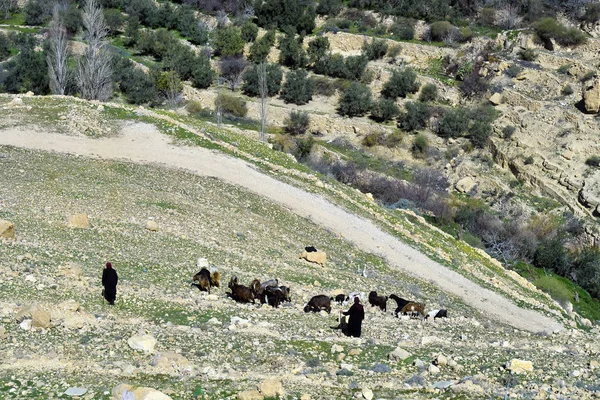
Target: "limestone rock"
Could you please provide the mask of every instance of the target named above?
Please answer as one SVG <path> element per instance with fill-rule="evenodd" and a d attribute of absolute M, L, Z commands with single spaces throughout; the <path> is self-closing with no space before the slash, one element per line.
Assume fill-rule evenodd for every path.
<path fill-rule="evenodd" d="M 32 320 L 30 319 L 24 319 L 19 325 L 19 327 L 23 330 L 27 331 L 31 330 L 32 324 Z"/>
<path fill-rule="evenodd" d="M 64 394 L 68 396 L 82 396 L 86 393 L 88 389 L 79 387 L 71 387 L 65 391 Z"/>
<path fill-rule="evenodd" d="M 153 220 L 148 220 L 146 223 L 146 228 L 147 230 L 155 232 L 159 230 L 159 226 L 157 222 Z"/>
<path fill-rule="evenodd" d="M 367 388 L 363 388 L 361 393 L 362 393 L 363 398 L 367 400 L 372 400 L 374 395 L 371 389 Z"/>
<path fill-rule="evenodd" d="M 473 178 L 471 177 L 465 177 L 461 179 L 460 179 L 455 185 L 456 190 L 462 193 L 469 193 L 475 188 L 477 184 Z"/>
<path fill-rule="evenodd" d="M 502 95 L 499 93 L 497 92 L 488 98 L 488 100 L 492 105 L 496 106 L 501 104 L 503 99 L 502 100 Z"/>
<path fill-rule="evenodd" d="M 447 358 L 443 355 L 439 354 L 434 361 L 435 365 L 440 366 L 445 366 L 449 363 L 448 362 Z"/>
<path fill-rule="evenodd" d="M 585 110 L 590 113 L 596 113 L 600 112 L 600 77 L 596 77 L 591 85 L 586 86 L 583 90 L 583 98 Z"/>
<path fill-rule="evenodd" d="M 237 395 L 237 399 L 240 400 L 263 400 L 264 396 L 260 394 L 257 390 L 249 390 L 251 391 L 247 391 L 239 392 Z"/>
<path fill-rule="evenodd" d="M 14 107 L 15 106 L 21 106 L 23 105 L 23 101 L 22 99 L 17 97 L 17 98 L 12 99 L 8 104 L 8 106 Z"/>
<path fill-rule="evenodd" d="M 260 382 L 258 388 L 261 394 L 266 397 L 278 397 L 276 396 L 282 397 L 284 393 L 282 382 L 279 380 L 273 378 L 271 379 L 267 379 Z"/>
<path fill-rule="evenodd" d="M 5 220 L 0 220 L 0 236 L 1 238 L 12 239 L 15 237 L 14 225 L 12 222 Z"/>
<path fill-rule="evenodd" d="M 460 393 L 470 397 L 471 396 L 480 396 L 484 394 L 484 390 L 481 386 L 474 384 L 472 381 L 468 380 L 467 381 L 451 386 L 450 390 L 456 393 Z"/>
<path fill-rule="evenodd" d="M 2 326 L 0 324 L 0 340 L 6 339 L 8 335 L 7 336 L 6 329 Z"/>
<path fill-rule="evenodd" d="M 511 371 L 516 374 L 521 374 L 529 372 L 533 372 L 533 365 L 531 361 L 522 360 L 518 359 L 513 359 L 507 364 L 507 369 Z"/>
<path fill-rule="evenodd" d="M 183 355 L 172 352 L 161 352 L 155 356 L 151 363 L 155 370 L 155 373 L 168 374 L 178 374 L 184 372 L 191 372 L 192 367 L 188 359 L 183 356 Z"/>
<path fill-rule="evenodd" d="M 111 392 L 113 400 L 124 400 L 122 399 L 131 400 L 172 400 L 171 397 L 157 390 L 151 388 L 145 387 L 140 387 L 134 388 L 133 386 L 126 384 L 120 384 L 113 388 Z"/>
<path fill-rule="evenodd" d="M 68 226 L 72 228 L 89 228 L 90 226 L 88 215 L 84 213 L 80 214 L 73 214 L 68 216 L 67 219 Z"/>
<path fill-rule="evenodd" d="M 51 318 L 50 313 L 37 304 L 36 303 L 23 306 L 18 312 L 16 318 L 17 322 L 21 322 L 26 319 L 32 319 L 32 327 L 43 328 L 49 328 L 51 325 Z"/>
<path fill-rule="evenodd" d="M 127 342 L 130 347 L 135 350 L 139 350 L 143 351 L 147 353 L 152 353 L 157 342 L 156 339 L 149 335 L 136 335 L 129 338 Z"/>
<path fill-rule="evenodd" d="M 303 251 L 300 256 L 300 258 L 302 258 L 310 262 L 315 263 L 322 265 L 325 265 L 326 261 L 326 253 L 322 251 L 311 252 Z"/>
<path fill-rule="evenodd" d="M 411 353 L 399 347 L 397 347 L 393 352 L 389 353 L 388 358 L 389 360 L 394 361 L 402 361 L 410 357 Z"/>
<path fill-rule="evenodd" d="M 440 368 L 435 365 L 431 364 L 428 367 L 428 372 L 433 375 L 440 373 Z"/>

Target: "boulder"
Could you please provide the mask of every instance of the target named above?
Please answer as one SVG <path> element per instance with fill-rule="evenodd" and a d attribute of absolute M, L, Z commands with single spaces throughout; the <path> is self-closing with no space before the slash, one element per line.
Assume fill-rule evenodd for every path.
<path fill-rule="evenodd" d="M 368 388 L 363 388 L 361 392 L 362 393 L 362 397 L 367 400 L 372 400 L 374 395 L 372 390 Z"/>
<path fill-rule="evenodd" d="M 14 225 L 12 222 L 5 220 L 0 220 L 0 238 L 13 239 L 15 236 Z"/>
<path fill-rule="evenodd" d="M 267 379 L 259 383 L 258 388 L 261 394 L 266 397 L 282 397 L 284 393 L 282 382 L 280 380 L 273 378 Z"/>
<path fill-rule="evenodd" d="M 591 113 L 596 113 L 600 112 L 600 77 L 596 77 L 593 81 L 591 85 L 584 87 L 583 92 L 583 99 L 586 112 Z"/>
<path fill-rule="evenodd" d="M 264 396 L 256 390 L 249 390 L 251 391 L 247 391 L 239 392 L 237 395 L 237 399 L 240 400 L 263 400 Z"/>
<path fill-rule="evenodd" d="M 88 389 L 87 388 L 75 387 L 69 387 L 64 393 L 65 395 L 70 396 L 82 396 L 86 394 Z"/>
<path fill-rule="evenodd" d="M 402 361 L 410 357 L 411 357 L 411 353 L 399 347 L 397 347 L 393 352 L 389 353 L 388 358 L 391 361 Z"/>
<path fill-rule="evenodd" d="M 450 386 L 450 390 L 455 393 L 459 393 L 464 395 L 468 398 L 474 397 L 478 397 L 484 395 L 485 391 L 484 391 L 483 387 L 473 383 L 470 379 L 466 381 L 452 386 Z"/>
<path fill-rule="evenodd" d="M 49 328 L 51 325 L 51 317 L 50 313 L 37 304 L 34 303 L 23 306 L 18 312 L 16 318 L 17 322 L 21 322 L 29 318 L 32 322 L 30 326 L 38 328 Z"/>
<path fill-rule="evenodd" d="M 168 374 L 179 374 L 183 372 L 191 372 L 192 368 L 188 359 L 186 359 L 183 355 L 172 352 L 162 352 L 157 354 L 154 358 L 151 363 L 155 370 L 155 373 Z"/>
<path fill-rule="evenodd" d="M 475 188 L 477 184 L 475 180 L 471 177 L 465 177 L 456 182 L 455 186 L 456 190 L 462 193 L 470 193 Z"/>
<path fill-rule="evenodd" d="M 326 261 L 326 253 L 322 251 L 311 252 L 303 251 L 300 256 L 300 258 L 302 258 L 310 262 L 315 263 L 322 265 L 325 265 Z"/>
<path fill-rule="evenodd" d="M 0 340 L 6 339 L 8 336 L 4 327 L 0 325 Z"/>
<path fill-rule="evenodd" d="M 89 228 L 90 226 L 88 215 L 84 213 L 80 214 L 72 214 L 67 217 L 67 222 L 69 227 L 74 228 Z"/>
<path fill-rule="evenodd" d="M 147 353 L 152 353 L 157 342 L 156 339 L 149 335 L 136 335 L 129 338 L 127 342 L 130 347 L 135 350 L 139 350 L 143 351 Z"/>
<path fill-rule="evenodd" d="M 529 372 L 533 372 L 533 366 L 531 361 L 522 360 L 518 359 L 512 359 L 507 365 L 507 369 L 516 374 L 521 374 Z"/>
<path fill-rule="evenodd" d="M 145 387 L 139 387 L 135 388 L 131 385 L 125 384 L 120 384 L 113 388 L 111 392 L 113 400 L 172 400 L 171 397 L 157 390 L 151 388 Z"/>
<path fill-rule="evenodd" d="M 499 93 L 497 92 L 495 93 L 487 99 L 492 105 L 496 106 L 502 104 L 502 95 Z"/>
<path fill-rule="evenodd" d="M 157 222 L 153 220 L 148 220 L 146 223 L 146 228 L 147 230 L 155 232 L 159 230 L 159 226 Z"/>

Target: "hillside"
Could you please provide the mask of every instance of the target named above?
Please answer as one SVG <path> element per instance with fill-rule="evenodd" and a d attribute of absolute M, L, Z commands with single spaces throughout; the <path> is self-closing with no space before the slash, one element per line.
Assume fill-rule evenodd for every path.
<path fill-rule="evenodd" d="M 99 112 L 97 105 L 69 100 L 22 98 L 24 113 L 12 106 L 4 107 L 5 126 L 0 141 L 19 145 L 2 147 L 2 217 L 15 223 L 17 239 L 2 241 L 2 349 L 7 357 L 1 368 L 5 383 L 2 389 L 5 398 L 62 398 L 69 387 L 87 387 L 87 398 L 110 398 L 110 391 L 120 383 L 155 388 L 175 399 L 233 397 L 270 377 L 282 382 L 286 398 L 344 398 L 372 390 L 377 397 L 419 397 L 504 395 L 506 391 L 520 396 L 559 391 L 565 395 L 584 397 L 594 392 L 597 375 L 596 331 L 567 330 L 554 334 L 536 334 L 510 327 L 512 321 L 502 322 L 483 304 L 473 304 L 469 296 L 451 296 L 429 281 L 415 278 L 416 267 L 385 256 L 384 248 L 369 250 L 367 238 L 354 237 L 319 215 L 324 200 L 311 199 L 309 215 L 284 202 L 286 191 L 299 201 L 304 195 L 293 187 L 303 188 L 366 216 L 379 214 L 368 200 L 333 181 L 323 183 L 309 174 L 280 164 L 284 160 L 268 149 L 254 167 L 263 172 L 264 197 L 253 193 L 250 175 L 260 175 L 232 158 L 221 158 L 218 164 L 232 168 L 207 169 L 221 157 L 216 153 L 202 153 L 193 136 L 169 142 L 185 135 L 159 115 L 140 117 L 108 104 Z M 552 301 L 525 281 L 504 272 L 476 252 L 457 248 L 459 243 L 408 214 L 387 215 L 397 234 L 407 232 L 420 247 L 435 239 L 437 259 L 451 267 L 447 252 L 460 251 L 464 258 L 455 271 L 479 282 L 493 270 L 490 288 L 525 309 L 539 310 L 561 320 L 566 317 Z M 428 309 L 446 307 L 451 318 L 430 322 L 396 317 L 368 307 L 363 338 L 350 340 L 328 328 L 336 324 L 337 305 L 331 315 L 305 314 L 301 309 L 313 294 L 334 294 L 337 290 L 396 293 L 426 302 Z M 205 257 L 223 273 L 224 281 L 236 274 L 242 282 L 277 277 L 292 288 L 292 303 L 278 309 L 239 304 L 225 297 L 225 286 L 207 294 L 188 286 L 198 257 Z M 100 270 L 108 258 L 121 274 L 117 305 L 112 309 L 102 301 L 99 291 Z M 51 314 L 52 328 L 25 330 L 14 320 L 18 310 L 29 303 L 37 303 Z M 328 260 L 324 268 L 297 258 L 305 244 L 314 244 L 327 251 Z M 88 132 L 89 136 L 69 132 L 64 112 L 93 126 L 111 126 L 109 133 Z M 132 350 L 126 342 L 134 335 L 148 334 L 158 341 L 151 353 Z M 503 368 L 512 359 L 531 361 L 535 369 L 523 380 Z M 65 216 L 83 212 L 89 215 L 92 227 L 85 229 L 68 228 Z M 220 148 L 236 136 L 221 129 L 224 141 L 200 141 L 205 147 Z M 271 175 L 289 183 L 288 189 L 270 195 Z M 252 160 L 252 148 L 239 144 L 234 151 L 243 159 Z M 160 127 L 163 135 L 150 125 L 127 122 L 132 116 Z M 159 224 L 157 233 L 144 229 L 148 218 Z M 224 180 L 209 177 L 217 173 L 234 172 Z M 33 123 L 30 128 L 19 128 L 24 117 Z M 184 161 L 207 157 L 208 162 L 195 164 Z M 217 135 L 216 128 L 206 126 L 204 134 Z M 367 221 L 356 229 L 369 233 Z M 102 118 L 102 124 L 94 123 L 91 114 Z M 379 219 L 380 229 L 388 230 L 384 219 Z M 334 208 L 326 212 L 335 221 Z M 388 357 L 398 346 L 409 354 L 399 351 Z"/>

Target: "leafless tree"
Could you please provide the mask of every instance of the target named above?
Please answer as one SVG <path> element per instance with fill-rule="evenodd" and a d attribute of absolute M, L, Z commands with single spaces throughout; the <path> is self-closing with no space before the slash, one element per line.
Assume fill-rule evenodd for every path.
<path fill-rule="evenodd" d="M 519 14 L 520 9 L 518 5 L 511 4 L 507 4 L 504 8 L 498 11 L 496 15 L 497 17 L 497 22 L 499 26 L 505 29 L 513 29 L 517 28 L 520 24 L 523 18 Z"/>
<path fill-rule="evenodd" d="M 182 99 L 182 95 L 181 95 L 183 87 L 179 75 L 174 71 L 161 72 L 158 78 L 157 87 L 161 92 L 170 108 L 175 109 Z"/>
<path fill-rule="evenodd" d="M 112 91 L 112 80 L 111 59 L 106 40 L 108 29 L 104 17 L 102 9 L 95 0 L 86 0 L 83 10 L 83 25 L 85 29 L 84 38 L 87 43 L 87 47 L 78 62 L 77 74 L 77 78 L 81 93 L 82 98 L 105 101 L 110 98 Z"/>
<path fill-rule="evenodd" d="M 47 55 L 47 59 L 49 78 L 49 85 L 53 94 L 64 95 L 67 85 L 69 77 L 69 72 L 67 63 L 69 54 L 68 42 L 68 38 L 66 29 L 60 18 L 60 11 L 58 5 L 55 5 L 53 12 L 53 18 L 50 27 L 48 40 L 49 44 Z"/>
<path fill-rule="evenodd" d="M 219 68 L 221 73 L 221 77 L 226 81 L 230 89 L 234 91 L 238 88 L 241 83 L 243 74 L 248 64 L 248 62 L 241 57 L 223 57 L 219 63 Z"/>
<path fill-rule="evenodd" d="M 10 17 L 10 13 L 18 8 L 18 0 L 0 0 L 0 11 L 4 11 L 5 19 L 9 19 Z"/>
<path fill-rule="evenodd" d="M 266 141 L 266 132 L 265 134 L 267 112 L 268 104 L 268 94 L 267 73 L 266 64 L 263 62 L 258 65 L 258 80 L 260 96 L 260 106 L 261 128 L 261 133 L 260 137 L 261 141 Z"/>

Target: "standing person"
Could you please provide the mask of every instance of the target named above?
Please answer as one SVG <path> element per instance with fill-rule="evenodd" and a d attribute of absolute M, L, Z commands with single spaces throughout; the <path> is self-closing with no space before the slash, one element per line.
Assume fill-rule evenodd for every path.
<path fill-rule="evenodd" d="M 118 281 L 118 276 L 116 271 L 112 268 L 112 264 L 110 262 L 106 262 L 106 267 L 103 271 L 102 280 L 103 290 L 103 294 L 104 298 L 108 301 L 110 305 L 114 305 L 114 302 L 116 298 L 116 288 Z"/>
<path fill-rule="evenodd" d="M 355 337 L 361 337 L 361 328 L 362 322 L 364 318 L 364 309 L 360 302 L 359 296 L 354 298 L 354 303 L 347 312 L 342 313 L 349 316 L 348 325 L 348 335 Z"/>

